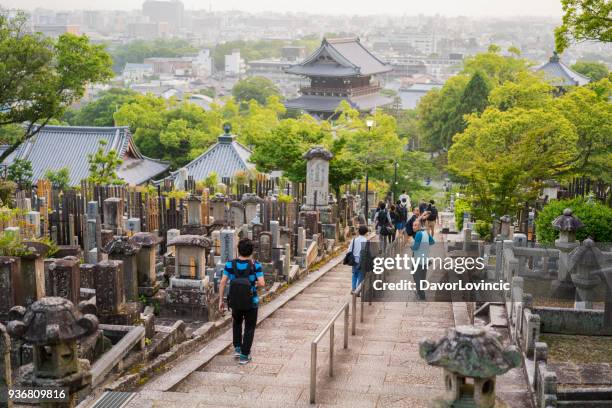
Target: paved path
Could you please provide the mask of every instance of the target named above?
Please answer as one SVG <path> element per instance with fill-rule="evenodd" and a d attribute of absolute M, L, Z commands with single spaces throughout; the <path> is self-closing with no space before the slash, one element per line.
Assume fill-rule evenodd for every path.
<path fill-rule="evenodd" d="M 171 391 L 159 391 L 150 386 L 136 396 L 128 406 L 132 408 L 153 407 L 203 408 L 208 407 L 282 407 L 309 406 L 310 343 L 342 303 L 350 299 L 350 267 L 337 266 L 260 323 L 256 331 L 251 365 L 239 366 L 228 348 L 173 387 Z M 349 336 L 349 349 L 342 349 L 343 318 L 338 319 L 336 326 L 335 373 L 333 378 L 328 377 L 328 341 L 326 336 L 319 344 L 317 380 L 317 406 L 358 407 L 426 407 L 432 396 L 443 392 L 442 369 L 429 366 L 418 356 L 418 342 L 425 337 L 439 338 L 454 323 L 452 303 L 405 302 L 380 302 L 365 306 L 364 323 L 358 324 L 356 336 Z M 514 370 L 499 380 L 499 391 L 507 397 L 508 407 L 529 407 L 520 370 Z"/>

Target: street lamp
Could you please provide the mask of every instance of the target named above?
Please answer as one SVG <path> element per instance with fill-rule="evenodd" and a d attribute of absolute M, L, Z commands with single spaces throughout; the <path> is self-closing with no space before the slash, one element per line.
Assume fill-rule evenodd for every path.
<path fill-rule="evenodd" d="M 366 225 L 370 224 L 369 223 L 369 177 L 368 160 L 366 160 L 366 168 L 365 191 L 365 213 Z M 374 120 L 370 118 L 366 120 L 366 125 L 368 128 L 368 132 L 370 132 L 374 124 Z"/>

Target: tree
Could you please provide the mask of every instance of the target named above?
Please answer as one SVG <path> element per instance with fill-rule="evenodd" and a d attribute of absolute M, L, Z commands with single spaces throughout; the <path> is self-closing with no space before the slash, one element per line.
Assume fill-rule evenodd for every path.
<path fill-rule="evenodd" d="M 31 162 L 25 159 L 15 159 L 12 164 L 8 166 L 7 171 L 7 178 L 12 181 L 16 183 L 20 188 L 26 188 L 30 186 L 32 179 L 33 175 L 32 166 Z"/>
<path fill-rule="evenodd" d="M 561 0 L 562 8 L 564 14 L 562 20 L 562 25 L 555 29 L 555 41 L 557 53 L 561 53 L 570 46 L 572 42 L 593 41 L 612 42 L 612 3 L 608 0 Z"/>
<path fill-rule="evenodd" d="M 603 63 L 595 62 L 580 61 L 570 67 L 575 71 L 589 78 L 593 81 L 598 81 L 607 77 L 609 73 L 607 66 Z"/>
<path fill-rule="evenodd" d="M 513 213 L 521 203 L 537 198 L 541 181 L 552 178 L 570 167 L 571 159 L 576 155 L 576 143 L 578 139 L 574 126 L 555 109 L 532 109 L 514 108 L 504 112 L 490 106 L 479 116 L 473 115 L 468 118 L 468 126 L 463 133 L 457 134 L 448 156 L 450 170 L 455 174 L 469 181 L 467 192 L 476 217 L 483 220 L 490 220 L 492 214 L 500 215 Z"/>
<path fill-rule="evenodd" d="M 274 83 L 268 79 L 263 77 L 255 76 L 243 79 L 237 82 L 232 89 L 232 94 L 237 102 L 244 103 L 253 100 L 257 101 L 261 105 L 265 105 L 269 96 L 279 96 L 280 92 Z"/>
<path fill-rule="evenodd" d="M 44 175 L 45 179 L 52 183 L 53 187 L 63 190 L 67 189 L 69 187 L 70 179 L 69 173 L 70 171 L 68 167 L 64 167 L 56 171 L 51 170 L 47 170 Z"/>
<path fill-rule="evenodd" d="M 112 77 L 110 56 L 105 52 L 102 45 L 91 45 L 87 37 L 63 34 L 56 40 L 44 37 L 39 33 L 28 33 L 26 14 L 20 13 L 14 18 L 0 12 L 0 99 L 0 126 L 27 123 L 23 131 L 21 139 L 27 139 L 36 133 L 53 118 L 60 118 L 67 108 L 82 97 L 87 83 L 104 81 Z M 16 143 L 0 156 L 1 161 L 16 148 Z"/>
<path fill-rule="evenodd" d="M 197 54 L 198 48 L 192 46 L 187 40 L 175 38 L 163 39 L 159 38 L 151 41 L 141 40 L 132 41 L 126 44 L 117 45 L 110 50 L 113 63 L 113 69 L 116 73 L 120 73 L 124 68 L 126 63 L 142 63 L 146 57 L 178 57 Z"/>
<path fill-rule="evenodd" d="M 518 74 L 516 81 L 508 81 L 492 89 L 489 96 L 489 103 L 494 106 L 503 111 L 518 107 L 530 109 L 546 106 L 551 104 L 553 100 L 554 87 L 535 74 L 526 71 Z"/>
<path fill-rule="evenodd" d="M 112 88 L 111 89 L 100 93 L 98 98 L 77 110 L 71 110 L 67 112 L 64 117 L 70 125 L 77 126 L 114 126 L 115 123 L 113 115 L 121 106 L 135 96 L 136 92 L 128 89 Z"/>
<path fill-rule="evenodd" d="M 88 181 L 98 185 L 115 185 L 125 183 L 117 175 L 117 168 L 123 161 L 119 156 L 117 152 L 113 149 L 106 152 L 105 147 L 107 143 L 104 139 L 100 141 L 100 146 L 95 154 L 88 154 L 89 170 L 89 174 Z"/>

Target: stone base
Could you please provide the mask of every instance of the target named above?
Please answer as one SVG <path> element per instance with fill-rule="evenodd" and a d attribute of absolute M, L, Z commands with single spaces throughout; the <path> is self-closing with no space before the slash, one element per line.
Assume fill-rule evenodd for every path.
<path fill-rule="evenodd" d="M 139 302 L 129 302 L 124 305 L 124 310 L 118 313 L 111 314 L 103 313 L 98 314 L 99 322 L 103 324 L 124 325 L 128 326 L 131 325 L 135 325 L 138 321 L 140 317 L 140 306 L 141 306 Z"/>
<path fill-rule="evenodd" d="M 188 320 L 208 321 L 209 315 L 207 303 L 207 292 L 194 289 L 165 289 L 166 296 L 165 301 L 160 309 L 160 315 L 163 317 L 177 317 Z"/>
<path fill-rule="evenodd" d="M 182 235 L 201 235 L 205 236 L 208 234 L 208 230 L 207 226 L 195 224 L 197 225 L 191 225 L 187 224 L 189 225 L 183 225 L 180 229 L 181 236 Z"/>
<path fill-rule="evenodd" d="M 57 379 L 35 377 L 33 364 L 29 364 L 21 368 L 20 374 L 16 381 L 15 386 L 24 388 L 31 387 L 50 388 L 65 387 L 69 389 L 71 394 L 83 389 L 90 388 L 92 379 L 89 360 L 79 359 L 78 361 L 79 369 L 76 373 Z"/>
<path fill-rule="evenodd" d="M 556 299 L 560 299 L 573 300 L 575 299 L 576 291 L 576 287 L 572 283 L 563 281 L 553 280 L 550 287 L 550 296 Z"/>

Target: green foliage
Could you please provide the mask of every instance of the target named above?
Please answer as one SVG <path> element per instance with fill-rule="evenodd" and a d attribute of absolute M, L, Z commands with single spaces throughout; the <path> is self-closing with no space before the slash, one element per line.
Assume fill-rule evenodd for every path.
<path fill-rule="evenodd" d="M 290 203 L 293 201 L 293 197 L 282 193 L 278 195 L 278 202 L 283 203 Z"/>
<path fill-rule="evenodd" d="M 574 42 L 591 41 L 612 42 L 612 3 L 608 0 L 561 0 L 562 8 L 564 14 L 562 20 L 562 25 L 556 28 L 555 33 L 555 40 L 557 52 L 561 53 Z"/>
<path fill-rule="evenodd" d="M 563 213 L 564 208 L 570 208 L 575 216 L 581 220 L 585 227 L 578 230 L 576 235 L 578 240 L 583 240 L 590 237 L 597 242 L 608 242 L 612 241 L 612 208 L 594 201 L 590 202 L 581 197 L 563 200 L 551 200 L 538 214 L 535 221 L 537 240 L 542 243 L 549 244 L 553 244 L 558 237 L 558 232 L 552 226 L 552 221 Z"/>
<path fill-rule="evenodd" d="M 15 197 L 15 193 L 17 186 L 15 182 L 8 180 L 0 180 L 0 205 L 11 207 L 13 204 Z"/>
<path fill-rule="evenodd" d="M 95 154 L 88 154 L 89 170 L 89 174 L 88 181 L 94 184 L 103 185 L 119 185 L 125 183 L 117 175 L 116 170 L 123 161 L 115 150 L 111 148 L 107 153 L 105 148 L 106 144 L 106 141 L 100 141 L 100 146 Z"/>
<path fill-rule="evenodd" d="M 198 48 L 193 47 L 187 40 L 175 38 L 161 39 L 150 40 L 152 41 L 137 40 L 114 47 L 110 50 L 113 62 L 113 70 L 117 73 L 121 73 L 126 63 L 142 63 L 145 58 L 154 57 L 177 57 L 190 55 L 194 55 L 198 52 Z"/>
<path fill-rule="evenodd" d="M 475 231 L 479 236 L 481 239 L 486 240 L 491 240 L 491 229 L 492 225 L 490 222 L 482 220 L 477 220 L 475 224 Z"/>
<path fill-rule="evenodd" d="M 204 186 L 210 189 L 210 188 L 214 188 L 218 185 L 219 181 L 218 175 L 217 173 L 213 171 L 204 179 Z"/>
<path fill-rule="evenodd" d="M 186 199 L 189 193 L 187 191 L 181 190 L 171 190 L 173 191 L 166 192 L 165 195 L 168 199 L 173 199 L 171 198 L 178 199 Z"/>
<path fill-rule="evenodd" d="M 253 100 L 257 101 L 261 105 L 265 105 L 267 100 L 271 96 L 280 96 L 280 92 L 277 86 L 267 78 L 255 76 L 239 80 L 232 89 L 232 94 L 237 102 L 244 103 Z"/>
<path fill-rule="evenodd" d="M 12 181 L 16 183 L 20 188 L 25 188 L 29 187 L 32 181 L 33 174 L 32 170 L 32 166 L 31 162 L 25 159 L 15 159 L 12 164 L 8 166 L 7 173 L 7 178 Z"/>
<path fill-rule="evenodd" d="M 471 213 L 471 208 L 469 203 L 466 199 L 457 198 L 454 202 L 454 208 L 455 226 L 457 231 L 461 231 L 463 228 L 464 213 Z"/>
<path fill-rule="evenodd" d="M 0 126 L 0 143 L 5 144 L 11 145 L 18 142 L 23 134 L 23 128 L 18 124 L 9 124 L 4 126 Z"/>
<path fill-rule="evenodd" d="M 64 117 L 70 125 L 77 126 L 114 126 L 115 122 L 113 116 L 116 111 L 126 102 L 137 93 L 129 89 L 111 88 L 110 90 L 101 92 L 95 100 L 85 105 L 81 109 L 68 111 Z"/>
<path fill-rule="evenodd" d="M 12 231 L 5 231 L 0 232 L 0 256 L 21 256 L 27 254 L 27 248 L 23 243 L 21 239 L 19 234 Z"/>
<path fill-rule="evenodd" d="M 606 65 L 602 63 L 598 62 L 580 61 L 570 67 L 575 71 L 589 78 L 593 81 L 598 81 L 608 77 L 609 71 Z"/>
<path fill-rule="evenodd" d="M 492 214 L 512 214 L 520 204 L 536 198 L 540 188 L 540 181 L 552 178 L 557 174 L 570 168 L 571 161 L 576 155 L 578 137 L 574 126 L 557 111 L 553 109 L 540 109 L 526 110 L 522 108 L 514 108 L 504 112 L 494 108 L 489 108 L 480 116 L 470 116 L 468 126 L 463 133 L 456 135 L 448 156 L 449 170 L 469 181 L 467 192 L 476 219 L 489 220 Z"/>
<path fill-rule="evenodd" d="M 69 187 L 70 177 L 69 173 L 71 171 L 68 167 L 64 167 L 56 171 L 51 170 L 47 170 L 44 175 L 44 178 L 50 181 L 54 187 L 63 190 L 67 189 Z"/>
<path fill-rule="evenodd" d="M 112 77 L 111 62 L 110 56 L 105 52 L 103 46 L 90 44 L 87 36 L 77 36 L 70 34 L 63 34 L 56 40 L 46 37 L 39 33 L 29 33 L 26 14 L 20 13 L 10 19 L 5 12 L 0 12 L 0 90 L 0 107 L 10 107 L 0 113 L 0 126 L 27 123 L 22 133 L 22 138 L 27 139 L 39 130 L 36 124 L 45 125 L 53 118 L 60 118 L 67 109 L 84 95 L 86 84 L 105 81 Z M 4 159 L 14 148 L 3 153 L 0 159 Z"/>

